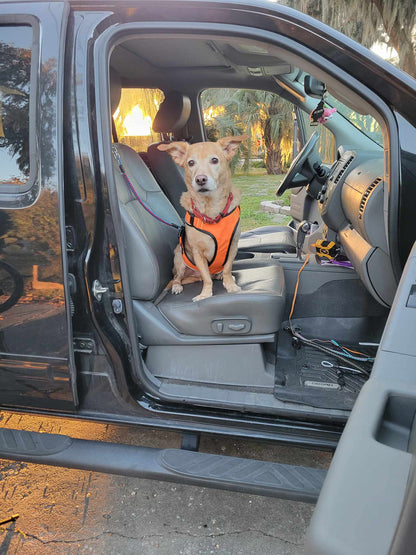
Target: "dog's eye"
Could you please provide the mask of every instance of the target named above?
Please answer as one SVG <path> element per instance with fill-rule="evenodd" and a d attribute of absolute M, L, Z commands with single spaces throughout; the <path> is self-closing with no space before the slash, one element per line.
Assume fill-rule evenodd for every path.
<path fill-rule="evenodd" d="M 219 160 L 217 157 L 213 157 L 211 160 L 211 163 L 214 164 L 218 164 Z"/>
<path fill-rule="evenodd" d="M 188 166 L 191 167 L 195 165 L 195 161 L 191 159 L 191 160 L 188 161 Z"/>

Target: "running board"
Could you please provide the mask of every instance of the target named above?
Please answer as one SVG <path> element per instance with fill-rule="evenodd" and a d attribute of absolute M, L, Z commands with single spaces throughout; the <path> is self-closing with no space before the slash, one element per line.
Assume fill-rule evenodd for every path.
<path fill-rule="evenodd" d="M 209 487 L 307 502 L 316 502 L 326 474 L 325 470 L 270 462 L 174 449 L 160 449 L 87 440 L 75 439 L 68 436 L 9 429 L 0 429 L 0 458 L 107 473 L 174 482 L 205 487 Z"/>

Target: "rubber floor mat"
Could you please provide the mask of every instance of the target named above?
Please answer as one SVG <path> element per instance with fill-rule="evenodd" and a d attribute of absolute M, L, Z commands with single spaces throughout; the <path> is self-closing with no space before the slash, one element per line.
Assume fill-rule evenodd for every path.
<path fill-rule="evenodd" d="M 305 404 L 314 407 L 332 409 L 351 410 L 362 387 L 368 378 L 363 375 L 345 372 L 338 376 L 339 365 L 348 367 L 348 363 L 340 362 L 334 357 L 318 350 L 308 345 L 302 345 L 298 351 L 286 345 L 284 349 L 278 351 L 276 378 L 274 394 L 278 400 Z M 334 368 L 322 366 L 323 360 L 333 364 Z M 371 370 L 371 364 L 367 363 L 362 365 L 367 371 Z M 282 341 L 291 341 L 291 337 L 288 333 Z"/>

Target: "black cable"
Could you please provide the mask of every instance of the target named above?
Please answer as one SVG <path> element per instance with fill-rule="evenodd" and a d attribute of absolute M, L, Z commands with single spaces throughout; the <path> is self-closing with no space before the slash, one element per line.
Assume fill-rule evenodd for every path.
<path fill-rule="evenodd" d="M 318 345 L 311 340 L 304 337 L 295 330 L 291 333 L 302 342 L 307 344 L 321 351 L 336 357 L 338 359 L 345 363 L 348 363 L 360 372 L 367 377 L 369 377 L 370 373 L 359 365 L 354 361 L 346 357 L 341 354 L 339 354 L 332 350 L 320 345 Z"/>

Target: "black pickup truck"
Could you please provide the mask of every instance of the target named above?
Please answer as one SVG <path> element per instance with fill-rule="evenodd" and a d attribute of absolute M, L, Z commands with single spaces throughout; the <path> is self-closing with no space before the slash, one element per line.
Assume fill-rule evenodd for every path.
<path fill-rule="evenodd" d="M 414 552 L 416 413 L 416 251 L 411 250 L 415 240 L 416 172 L 416 81 L 353 41 L 303 14 L 272 2 L 209 0 L 0 1 L 0 406 L 4 409 L 183 431 L 183 450 L 161 450 L 0 428 L 0 458 L 19 460 L 160 479 L 315 502 L 320 495 L 308 537 L 308 553 L 399 553 Z M 260 90 L 271 107 L 284 100 L 294 114 L 291 142 L 294 159 L 276 194 L 290 190 L 290 223 L 244 230 L 232 272 L 242 291 L 228 294 L 217 281 L 212 298 L 192 302 L 201 284 L 188 284 L 178 296 L 166 292 L 183 212 L 179 199 L 185 188 L 182 172 L 157 144 L 174 140 L 203 141 L 210 137 L 210 123 L 226 108 L 209 104 L 211 90 L 222 90 L 222 99 Z M 321 470 L 198 452 L 200 433 L 221 434 L 336 451 L 328 476 Z M 249 113 L 240 116 L 251 126 Z"/>

